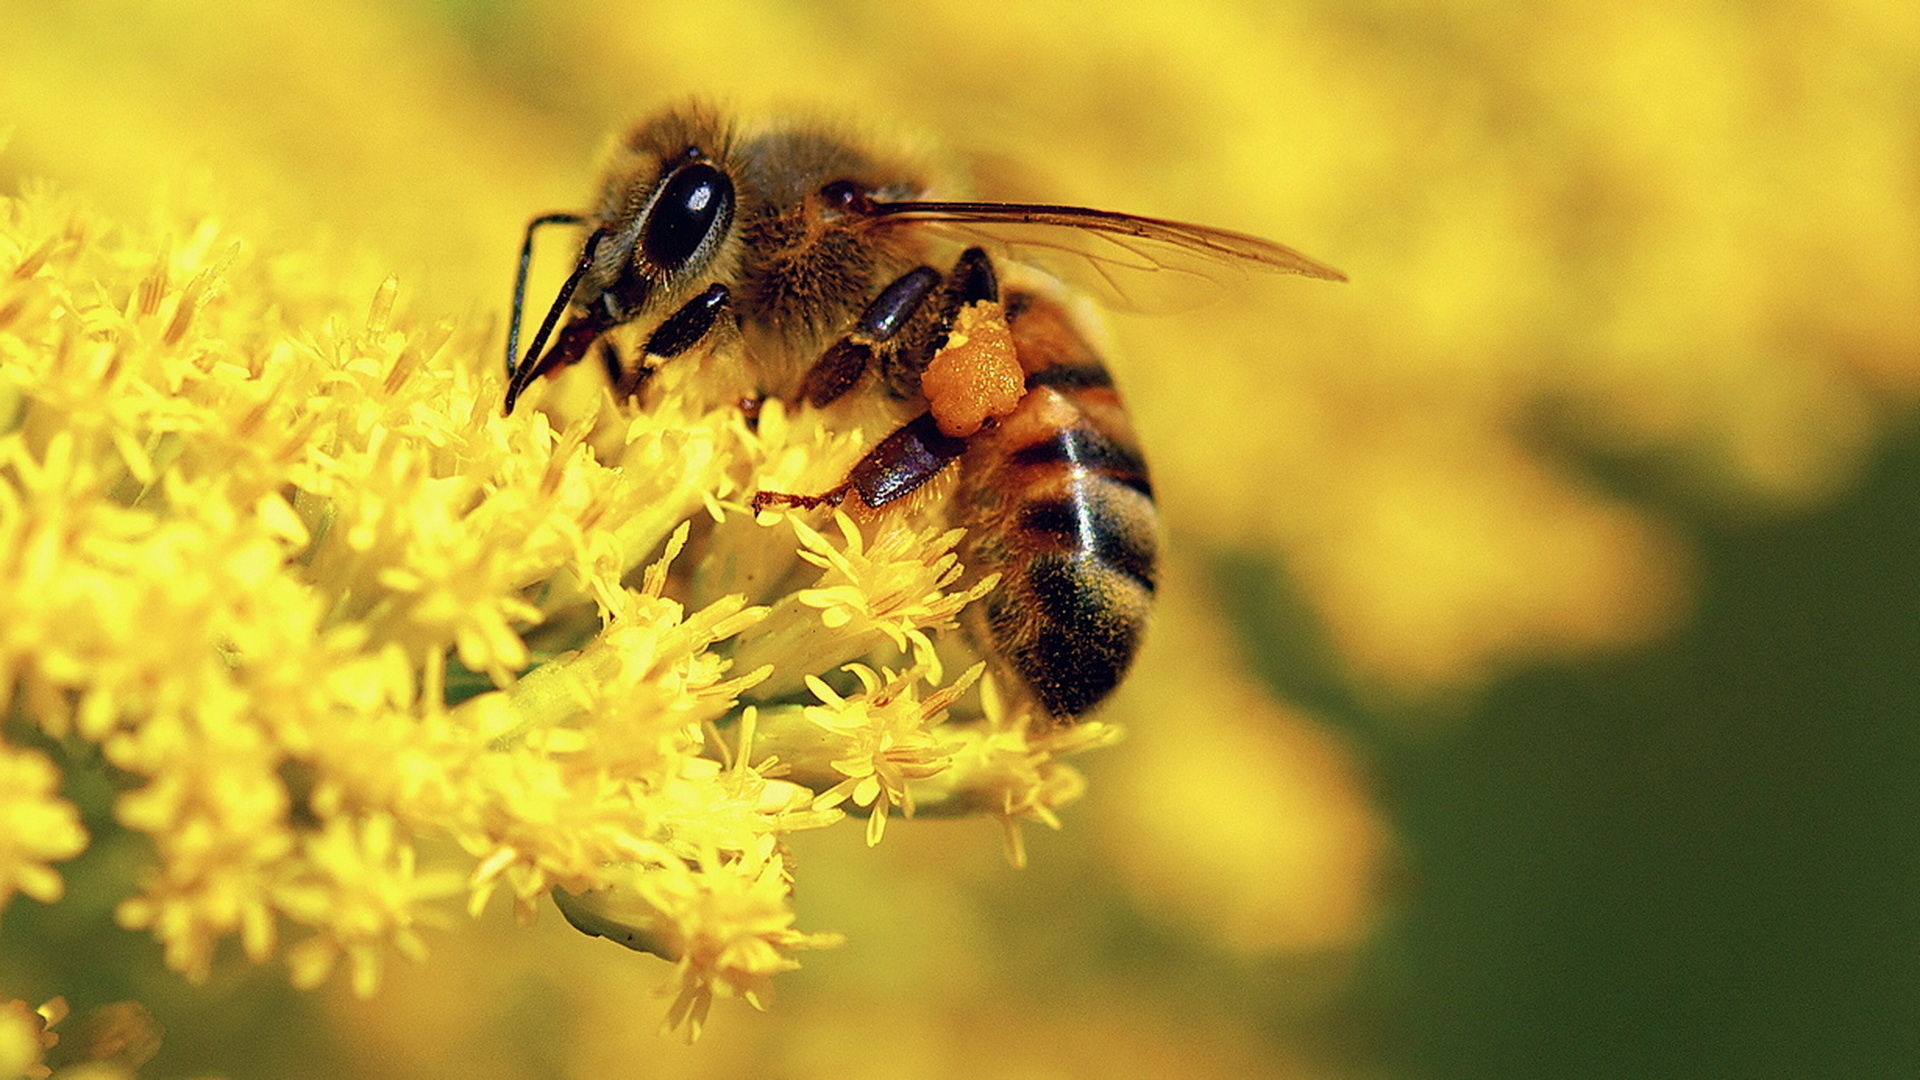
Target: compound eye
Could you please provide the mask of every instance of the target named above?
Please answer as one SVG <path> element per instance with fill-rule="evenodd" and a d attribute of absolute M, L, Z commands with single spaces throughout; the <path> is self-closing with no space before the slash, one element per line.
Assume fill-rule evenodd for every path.
<path fill-rule="evenodd" d="M 646 215 L 640 237 L 640 248 L 651 263 L 669 274 L 682 268 L 710 243 L 716 242 L 730 224 L 734 195 L 733 183 L 723 171 L 706 161 L 693 161 L 679 167 L 668 177 Z"/>

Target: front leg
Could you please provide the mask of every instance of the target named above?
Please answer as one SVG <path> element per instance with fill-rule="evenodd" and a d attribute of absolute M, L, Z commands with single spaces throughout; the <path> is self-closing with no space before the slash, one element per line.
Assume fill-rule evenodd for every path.
<path fill-rule="evenodd" d="M 657 368 L 656 360 L 670 360 L 686 352 L 705 339 L 730 303 L 730 292 L 724 284 L 714 283 L 673 312 L 650 333 L 644 344 L 641 357 L 631 369 L 625 369 L 611 346 L 604 346 L 603 356 L 615 396 L 622 400 L 637 397 Z"/>

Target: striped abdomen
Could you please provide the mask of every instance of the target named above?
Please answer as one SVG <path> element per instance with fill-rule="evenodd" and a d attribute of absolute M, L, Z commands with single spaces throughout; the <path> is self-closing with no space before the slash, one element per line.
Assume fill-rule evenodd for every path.
<path fill-rule="evenodd" d="M 1021 293 L 1009 297 L 1008 316 L 1029 388 L 1013 413 L 972 439 L 963 457 L 972 564 L 978 572 L 999 571 L 1003 580 L 982 605 L 984 628 L 998 656 L 1056 722 L 1071 722 L 1106 698 L 1122 679 L 1141 643 L 1149 618 L 1156 577 L 1157 521 L 1147 474 L 1133 431 L 1104 366 L 1057 303 Z"/>

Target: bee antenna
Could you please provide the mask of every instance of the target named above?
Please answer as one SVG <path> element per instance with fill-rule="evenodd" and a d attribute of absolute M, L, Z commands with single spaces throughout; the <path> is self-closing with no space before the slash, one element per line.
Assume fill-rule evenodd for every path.
<path fill-rule="evenodd" d="M 526 283 L 535 231 L 541 227 L 558 224 L 565 225 L 578 225 L 584 222 L 584 216 L 569 212 L 553 212 L 536 217 L 527 225 L 519 255 L 512 301 L 506 347 L 506 369 L 510 377 L 516 365 L 518 340 L 522 316 Z"/>
<path fill-rule="evenodd" d="M 517 358 L 518 335 L 523 311 L 526 273 L 534 229 L 544 224 L 581 223 L 583 219 L 573 214 L 550 214 L 534 220 L 529 226 L 520 259 L 511 311 L 506 354 L 509 380 L 504 409 L 510 414 L 518 397 L 540 373 L 539 355 L 570 302 L 580 281 L 592 264 L 599 245 L 609 234 L 606 228 L 596 229 L 588 238 L 574 268 L 562 286 L 523 358 Z"/>

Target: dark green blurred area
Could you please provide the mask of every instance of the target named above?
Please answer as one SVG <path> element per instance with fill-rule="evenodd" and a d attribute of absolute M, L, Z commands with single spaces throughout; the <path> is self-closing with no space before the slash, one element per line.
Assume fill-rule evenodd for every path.
<path fill-rule="evenodd" d="M 1911 1077 L 1920 1075 L 1920 777 L 1920 433 L 1908 432 L 1884 447 L 1851 495 L 1822 513 L 1768 524 L 1730 524 L 1679 508 L 1667 513 L 1693 540 L 1700 572 L 1697 614 L 1667 640 L 1622 657 L 1513 676 L 1431 736 L 1369 714 L 1320 670 L 1313 641 L 1269 621 L 1252 629 L 1271 681 L 1345 723 L 1374 762 L 1383 809 L 1402 840 L 1404 864 L 1387 930 L 1374 946 L 1356 1029 L 1380 1040 L 1378 1064 L 1407 1077 Z M 1279 601 L 1270 585 L 1242 596 L 1246 613 Z"/>

